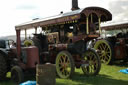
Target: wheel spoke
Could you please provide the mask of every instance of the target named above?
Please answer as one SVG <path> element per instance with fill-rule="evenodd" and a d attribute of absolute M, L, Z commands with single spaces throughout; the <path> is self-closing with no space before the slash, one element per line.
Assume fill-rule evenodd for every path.
<path fill-rule="evenodd" d="M 93 74 L 94 71 L 93 66 L 94 65 L 90 65 L 89 68 L 89 74 Z"/>
<path fill-rule="evenodd" d="M 59 69 L 63 69 L 62 64 L 59 66 Z"/>
<path fill-rule="evenodd" d="M 64 64 L 65 62 L 65 55 L 62 56 L 63 62 Z"/>
<path fill-rule="evenodd" d="M 104 50 L 106 50 L 107 46 L 107 45 L 104 44 Z"/>
<path fill-rule="evenodd" d="M 93 68 L 91 64 L 90 68 L 91 66 L 90 70 L 91 68 L 91 75 L 93 72 Z"/>
<path fill-rule="evenodd" d="M 109 56 L 106 55 L 105 58 L 106 62 L 107 61 L 109 60 Z"/>
<path fill-rule="evenodd" d="M 104 51 L 105 48 L 103 44 L 101 44 L 101 45 Z"/>
<path fill-rule="evenodd" d="M 110 54 L 110 51 L 106 51 L 106 54 Z"/>
<path fill-rule="evenodd" d="M 106 50 L 106 51 L 110 51 L 109 46 Z"/>
<path fill-rule="evenodd" d="M 104 46 L 106 46 L 105 51 L 109 51 L 107 50 L 109 49 L 107 45 Z"/>
<path fill-rule="evenodd" d="M 104 49 L 102 47 L 102 46 L 99 46 L 100 50 Z"/>
<path fill-rule="evenodd" d="M 64 75 L 64 68 L 63 68 L 59 70 L 63 73 L 61 74 Z"/>
<path fill-rule="evenodd" d="M 62 60 L 62 57 L 60 57 L 60 61 L 59 59 L 60 63 L 64 62 Z"/>
<path fill-rule="evenodd" d="M 98 53 L 100 55 L 102 55 L 101 49 Z"/>
<path fill-rule="evenodd" d="M 65 63 L 67 67 L 70 67 L 70 64 L 68 60 L 66 63 Z"/>

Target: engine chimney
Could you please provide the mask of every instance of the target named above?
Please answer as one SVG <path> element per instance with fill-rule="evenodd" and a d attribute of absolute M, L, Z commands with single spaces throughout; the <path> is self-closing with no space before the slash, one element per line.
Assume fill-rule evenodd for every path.
<path fill-rule="evenodd" d="M 73 11 L 81 8 L 78 7 L 78 0 L 72 0 L 72 6 L 71 10 Z"/>

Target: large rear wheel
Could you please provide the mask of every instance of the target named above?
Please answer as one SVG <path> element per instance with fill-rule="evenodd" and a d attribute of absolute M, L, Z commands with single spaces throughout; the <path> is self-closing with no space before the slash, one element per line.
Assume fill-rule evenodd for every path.
<path fill-rule="evenodd" d="M 101 64 L 100 59 L 98 55 L 95 51 L 96 50 L 90 49 L 88 49 L 83 55 L 84 60 L 88 62 L 88 66 L 82 66 L 82 69 L 85 75 L 90 76 L 94 76 L 98 74 L 100 70 L 101 66 Z"/>
<path fill-rule="evenodd" d="M 113 56 L 113 49 L 111 44 L 106 40 L 100 40 L 96 42 L 94 46 L 95 49 L 97 50 L 100 57 L 101 62 L 105 64 L 110 64 L 112 62 Z"/>
<path fill-rule="evenodd" d="M 70 53 L 66 51 L 62 51 L 57 55 L 56 60 L 56 69 L 57 73 L 60 78 L 67 78 L 71 77 L 74 72 L 75 68 L 75 66 L 74 61 Z"/>
<path fill-rule="evenodd" d="M 6 77 L 7 69 L 7 65 L 4 55 L 3 56 L 0 52 L 0 80 L 2 80 Z"/>

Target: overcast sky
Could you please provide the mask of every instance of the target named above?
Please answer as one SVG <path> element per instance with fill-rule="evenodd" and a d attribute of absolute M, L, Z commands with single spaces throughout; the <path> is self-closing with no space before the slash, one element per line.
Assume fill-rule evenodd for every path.
<path fill-rule="evenodd" d="M 60 13 L 61 11 L 66 12 L 71 11 L 71 0 L 0 0 L 0 36 L 13 35 L 15 35 L 15 25 L 20 24 L 25 22 L 30 21 L 35 18 L 44 18 L 50 16 L 56 15 Z M 91 6 L 97 6 L 105 8 L 109 10 L 113 15 L 113 21 L 111 22 L 120 22 L 128 20 L 128 10 L 127 12 L 128 6 L 128 0 L 78 0 L 80 9 L 81 8 L 83 8 Z"/>

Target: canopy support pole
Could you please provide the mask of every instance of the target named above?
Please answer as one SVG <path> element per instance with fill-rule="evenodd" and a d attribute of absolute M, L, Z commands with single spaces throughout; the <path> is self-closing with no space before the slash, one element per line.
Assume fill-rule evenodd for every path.
<path fill-rule="evenodd" d="M 25 41 L 27 38 L 27 30 L 25 28 Z"/>
<path fill-rule="evenodd" d="M 101 22 L 101 18 L 99 16 L 98 20 L 99 24 L 99 32 L 101 35 L 101 25 L 100 27 Z"/>
<path fill-rule="evenodd" d="M 88 20 L 88 15 L 86 18 L 86 33 L 89 34 L 89 30 L 88 23 L 89 25 Z"/>

